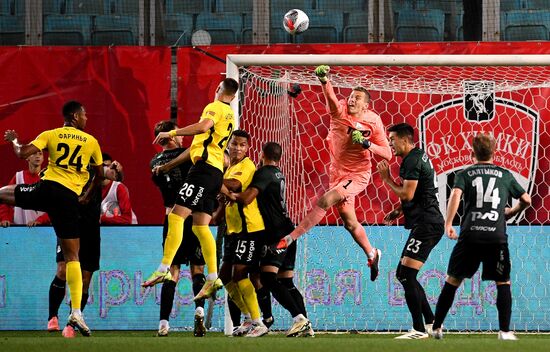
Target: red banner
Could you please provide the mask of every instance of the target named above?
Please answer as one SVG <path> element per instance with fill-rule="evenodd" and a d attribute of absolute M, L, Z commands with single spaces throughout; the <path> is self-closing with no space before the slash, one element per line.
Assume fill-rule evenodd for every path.
<path fill-rule="evenodd" d="M 162 223 L 164 211 L 159 192 L 150 180 L 149 160 L 158 150 L 152 143 L 154 122 L 170 118 L 170 70 L 171 56 L 169 48 L 153 47 L 0 47 L 0 131 L 13 128 L 19 133 L 21 142 L 29 142 L 44 130 L 59 127 L 64 123 L 61 113 L 62 104 L 69 100 L 78 100 L 86 107 L 88 119 L 86 130 L 99 140 L 102 150 L 123 164 L 126 176 L 124 183 L 128 186 L 134 211 L 140 223 Z M 16 159 L 10 145 L 2 143 L 0 149 L 0 157 L 3 162 L 0 181 L 6 184 L 16 171 L 27 167 L 26 162 Z"/>

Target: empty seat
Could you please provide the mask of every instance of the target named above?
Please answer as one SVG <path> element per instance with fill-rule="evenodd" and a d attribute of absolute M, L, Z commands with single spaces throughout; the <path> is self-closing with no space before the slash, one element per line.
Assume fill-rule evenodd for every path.
<path fill-rule="evenodd" d="M 253 0 L 215 0 L 215 12 L 225 12 L 246 13 L 253 13 Z"/>
<path fill-rule="evenodd" d="M 525 8 L 528 9 L 543 9 L 550 10 L 550 1 L 548 0 L 525 0 Z"/>
<path fill-rule="evenodd" d="M 244 44 L 251 44 L 253 41 L 253 13 L 251 12 L 246 12 L 248 13 L 243 13 L 243 27 L 241 35 L 241 42 Z"/>
<path fill-rule="evenodd" d="M 196 30 L 200 29 L 208 31 L 212 39 L 212 44 L 231 44 L 240 43 L 243 26 L 243 19 L 241 15 L 236 13 L 202 13 L 197 16 Z"/>
<path fill-rule="evenodd" d="M 313 8 L 313 0 L 281 0 L 273 1 L 273 0 L 269 2 L 272 15 L 275 12 L 281 14 L 281 17 L 287 12 L 292 9 L 301 9 L 309 15 L 308 11 Z"/>
<path fill-rule="evenodd" d="M 138 17 L 131 16 L 105 15 L 103 16 L 96 16 L 94 26 L 92 33 L 92 45 L 138 45 Z"/>
<path fill-rule="evenodd" d="M 76 14 L 102 15 L 107 13 L 109 7 L 108 0 L 97 0 L 93 1 L 85 0 L 67 0 L 66 7 L 67 5 L 67 13 Z"/>
<path fill-rule="evenodd" d="M 435 9 L 441 10 L 445 13 L 448 14 L 462 12 L 463 10 L 463 0 L 417 0 L 412 2 L 413 8 L 416 9 L 432 10 Z"/>
<path fill-rule="evenodd" d="M 509 41 L 542 40 L 549 40 L 550 22 L 550 11 L 540 10 L 517 10 L 503 13 L 501 16 L 502 39 Z"/>
<path fill-rule="evenodd" d="M 177 45 L 175 46 L 189 45 L 192 32 L 193 28 L 193 15 L 189 14 L 173 14 L 169 15 L 166 15 L 165 21 L 166 41 L 165 45 Z"/>
<path fill-rule="evenodd" d="M 24 16 L 0 16 L 0 45 L 25 45 L 25 33 Z"/>
<path fill-rule="evenodd" d="M 317 9 L 322 10 L 334 10 L 344 12 L 352 13 L 357 11 L 361 12 L 362 11 L 368 11 L 368 0 L 349 0 L 345 1 L 339 0 L 317 0 Z"/>
<path fill-rule="evenodd" d="M 139 15 L 139 1 L 133 0 L 111 0 L 110 6 L 109 13 L 120 15 Z"/>
<path fill-rule="evenodd" d="M 56 45 L 77 46 L 81 46 L 85 45 L 84 37 L 82 33 L 76 31 L 72 32 L 68 31 L 49 31 L 47 32 L 43 32 L 43 45 Z"/>
<path fill-rule="evenodd" d="M 17 15 L 24 15 L 25 13 L 25 0 L 10 0 L 11 4 L 12 10 L 11 8 L 12 13 L 16 14 Z"/>
<path fill-rule="evenodd" d="M 518 10 L 522 9 L 522 2 L 525 0 L 500 0 L 500 10 L 501 12 L 505 11 L 504 12 L 512 10 Z"/>
<path fill-rule="evenodd" d="M 43 14 L 65 14 L 66 12 L 66 4 L 65 0 L 43 0 L 42 6 L 42 10 Z"/>
<path fill-rule="evenodd" d="M 43 21 L 43 35 L 45 39 L 43 40 L 44 44 L 53 45 L 58 43 L 53 41 L 60 39 L 61 36 L 65 35 L 69 38 L 64 41 L 69 41 L 68 45 L 89 45 L 91 41 L 90 39 L 90 35 L 92 28 L 92 23 L 91 16 L 85 15 L 45 15 Z"/>
<path fill-rule="evenodd" d="M 445 16 L 444 12 L 440 10 L 406 10 L 398 12 L 396 21 L 395 36 L 397 41 L 405 42 L 418 41 L 443 41 Z"/>
<path fill-rule="evenodd" d="M 11 9 L 9 0 L 0 0 L 0 14 L 1 16 L 8 15 L 13 15 L 13 13 L 11 13 Z"/>
<path fill-rule="evenodd" d="M 368 12 L 351 12 L 348 17 L 347 25 L 343 28 L 343 42 L 368 42 Z"/>
<path fill-rule="evenodd" d="M 192 14 L 196 14 L 204 12 L 210 12 L 211 6 L 209 0 L 166 0 L 166 11 L 168 14 L 183 13 Z"/>
<path fill-rule="evenodd" d="M 343 29 L 344 17 L 343 12 L 319 11 L 310 11 L 309 16 L 309 29 L 298 36 L 298 43 L 334 43 L 341 42 L 341 34 Z"/>

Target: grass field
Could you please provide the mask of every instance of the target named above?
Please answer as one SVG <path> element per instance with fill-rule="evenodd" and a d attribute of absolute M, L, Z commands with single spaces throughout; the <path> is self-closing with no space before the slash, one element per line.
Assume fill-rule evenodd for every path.
<path fill-rule="evenodd" d="M 227 351 L 237 352 L 322 351 L 338 352 L 369 351 L 383 352 L 388 351 L 410 352 L 453 351 L 467 352 L 480 351 L 502 352 L 511 351 L 548 351 L 550 344 L 550 334 L 519 334 L 520 341 L 498 341 L 495 334 L 447 334 L 443 340 L 438 341 L 433 339 L 412 341 L 394 340 L 395 335 L 387 334 L 319 334 L 314 338 L 287 338 L 282 334 L 275 334 L 255 339 L 226 337 L 219 333 L 210 333 L 204 338 L 196 338 L 187 332 L 176 332 L 165 338 L 156 338 L 154 331 L 95 331 L 90 339 L 79 336 L 74 339 L 63 339 L 59 333 L 54 334 L 46 332 L 32 331 L 0 331 L 0 352 L 23 351 L 51 351 L 60 352 L 64 351 L 119 352 L 145 352 L 158 351 L 162 352 L 177 351 L 203 352 L 212 351 L 220 352 Z"/>

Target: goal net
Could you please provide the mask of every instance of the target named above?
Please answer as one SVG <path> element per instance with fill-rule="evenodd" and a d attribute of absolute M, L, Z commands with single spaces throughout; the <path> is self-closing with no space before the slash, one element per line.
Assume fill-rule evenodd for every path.
<path fill-rule="evenodd" d="M 227 75 L 240 79 L 241 90 L 237 106 L 240 116 L 239 128 L 247 130 L 253 136 L 249 156 L 257 162 L 263 143 L 274 140 L 283 146 L 282 170 L 287 177 L 287 201 L 292 219 L 298 223 L 328 186 L 329 153 L 326 143 L 330 118 L 320 85 L 313 72 L 317 64 L 331 65 L 330 78 L 339 99 L 347 99 L 353 87 L 361 85 L 370 91 L 373 109 L 387 126 L 405 121 L 415 127 L 415 140 L 430 156 L 437 174 L 441 210 L 445 215 L 445 206 L 456 173 L 471 163 L 471 139 L 479 131 L 491 132 L 497 140 L 495 163 L 509 169 L 533 198 L 533 206 L 510 222 L 508 231 L 512 261 L 513 314 L 512 327 L 518 331 L 550 331 L 550 316 L 548 284 L 550 277 L 548 271 L 550 231 L 546 224 L 550 221 L 548 187 L 550 179 L 546 172 L 549 162 L 548 152 L 550 140 L 543 117 L 549 118 L 550 78 L 550 58 L 542 56 L 458 56 L 270 55 L 229 55 Z M 409 329 L 412 325 L 401 285 L 395 280 L 395 270 L 408 233 L 402 226 L 402 219 L 394 226 L 383 226 L 383 217 L 399 203 L 398 198 L 384 185 L 376 171 L 378 157 L 374 157 L 372 183 L 355 200 L 357 217 L 365 227 L 372 244 L 383 251 L 380 278 L 371 283 L 365 256 L 344 228 L 335 208 L 330 209 L 320 224 L 298 242 L 296 277 L 315 330 L 335 331 L 399 331 Z M 445 324 L 447 329 L 461 331 L 479 331 L 498 330 L 495 284 L 481 281 L 479 273 L 460 288 Z M 448 258 L 455 243 L 444 237 L 434 250 L 419 275 L 433 310 L 445 278 Z M 289 314 L 275 303 L 276 328 L 284 329 L 290 326 Z M 390 164 L 393 178 L 397 180 L 400 160 L 393 158 Z"/>

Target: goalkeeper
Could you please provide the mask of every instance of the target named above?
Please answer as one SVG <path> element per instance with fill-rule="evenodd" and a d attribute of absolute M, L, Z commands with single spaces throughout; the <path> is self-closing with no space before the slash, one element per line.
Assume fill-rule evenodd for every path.
<path fill-rule="evenodd" d="M 370 109 L 370 93 L 363 87 L 357 87 L 352 90 L 351 94 L 347 100 L 338 100 L 328 76 L 329 66 L 321 65 L 316 68 L 315 73 L 321 83 L 322 88 L 327 104 L 327 109 L 331 116 L 329 133 L 327 139 L 331 158 L 329 167 L 330 177 L 329 190 L 318 199 L 313 207 L 296 228 L 276 245 L 276 249 L 286 248 L 293 242 L 318 223 L 323 218 L 330 207 L 336 205 L 345 227 L 368 257 L 368 265 L 371 271 L 371 281 L 377 278 L 379 270 L 378 266 L 381 254 L 380 250 L 373 247 L 369 241 L 364 228 L 357 220 L 354 203 L 356 195 L 363 191 L 369 184 L 371 179 L 372 155 L 375 154 L 387 160 L 391 159 L 391 150 L 385 133 L 385 129 L 379 116 Z"/>

